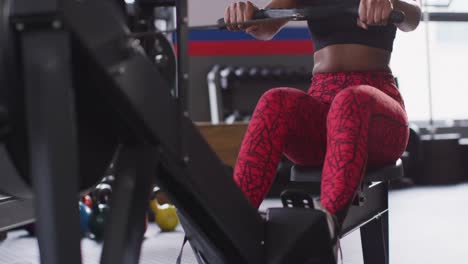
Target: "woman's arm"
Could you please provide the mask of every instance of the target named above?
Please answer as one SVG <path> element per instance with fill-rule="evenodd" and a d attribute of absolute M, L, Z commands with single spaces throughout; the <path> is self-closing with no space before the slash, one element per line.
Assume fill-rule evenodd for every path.
<path fill-rule="evenodd" d="M 392 11 L 397 10 L 404 12 L 406 16 L 403 22 L 395 25 L 401 30 L 406 32 L 414 30 L 419 24 L 421 17 L 421 9 L 420 0 L 360 0 L 359 11 L 358 25 L 367 30 L 367 25 L 386 25 Z"/>
<path fill-rule="evenodd" d="M 246 27 L 242 26 L 232 27 L 228 27 L 229 30 L 245 30 L 245 32 L 251 35 L 255 38 L 261 40 L 269 40 L 273 38 L 276 34 L 288 21 L 286 20 L 279 20 L 277 21 L 264 23 L 260 23 Z M 226 23 L 240 23 L 251 20 L 254 14 L 259 8 L 254 5 L 249 1 L 245 2 L 237 2 L 232 4 L 227 7 L 225 13 L 224 17 Z M 273 0 L 264 8 L 294 8 L 298 7 L 298 0 Z"/>
<path fill-rule="evenodd" d="M 405 20 L 401 23 L 396 25 L 401 31 L 407 32 L 412 31 L 417 28 L 421 19 L 421 5 L 420 0 L 395 0 L 393 5 L 395 10 L 403 11 L 406 15 L 406 16 Z"/>

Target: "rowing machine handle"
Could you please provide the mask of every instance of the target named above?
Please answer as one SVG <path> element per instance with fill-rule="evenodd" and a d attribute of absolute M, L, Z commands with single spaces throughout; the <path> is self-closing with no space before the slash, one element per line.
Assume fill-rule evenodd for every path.
<path fill-rule="evenodd" d="M 279 9 L 262 9 L 257 11 L 254 15 L 253 20 L 272 18 L 281 18 L 277 15 Z M 397 10 L 393 10 L 390 15 L 389 23 L 402 23 L 405 19 L 405 13 Z M 295 9 L 301 18 L 299 19 L 295 18 L 296 21 L 301 20 L 307 20 L 315 18 L 311 15 L 307 16 L 307 9 Z M 219 29 L 226 29 L 226 25 L 223 18 L 219 18 L 217 24 Z M 283 9 L 285 12 L 286 18 L 291 18 L 291 9 Z M 358 17 L 358 9 L 354 8 L 350 11 Z M 275 16 L 271 16 L 274 12 Z"/>
<path fill-rule="evenodd" d="M 267 9 L 260 9 L 262 10 L 258 10 L 255 12 L 252 20 L 266 19 L 271 17 L 269 14 L 269 10 Z M 220 18 L 219 20 L 218 18 L 217 24 L 220 30 L 221 29 L 225 29 L 227 28 L 224 18 Z"/>
<path fill-rule="evenodd" d="M 390 23 L 394 23 L 398 24 L 403 22 L 405 20 L 406 16 L 404 12 L 396 10 L 393 10 L 390 15 L 390 20 L 389 18 Z"/>
<path fill-rule="evenodd" d="M 393 10 L 390 14 L 388 23 L 392 24 L 394 23 L 398 24 L 403 22 L 405 20 L 406 16 L 404 12 L 397 10 Z M 357 17 L 359 17 L 359 13 L 358 9 L 354 8 L 348 11 L 349 12 Z"/>

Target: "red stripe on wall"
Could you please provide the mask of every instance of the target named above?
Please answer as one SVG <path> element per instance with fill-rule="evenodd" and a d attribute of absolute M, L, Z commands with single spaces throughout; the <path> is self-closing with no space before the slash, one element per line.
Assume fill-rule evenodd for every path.
<path fill-rule="evenodd" d="M 313 54 L 313 45 L 311 40 L 287 40 L 265 41 L 251 41 L 191 41 L 189 45 L 189 56 L 213 56 L 246 55 L 296 55 Z"/>

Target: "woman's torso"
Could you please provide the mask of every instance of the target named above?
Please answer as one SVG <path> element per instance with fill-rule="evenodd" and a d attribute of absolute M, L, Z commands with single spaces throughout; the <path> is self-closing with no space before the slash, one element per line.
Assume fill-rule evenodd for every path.
<path fill-rule="evenodd" d="M 395 25 L 390 24 L 386 26 L 369 26 L 366 30 L 357 25 L 357 14 L 350 12 L 345 12 L 336 14 L 324 19 L 314 20 L 309 20 L 308 25 L 316 51 L 314 55 L 314 73 L 353 71 L 390 71 L 389 64 L 394 40 L 396 33 L 396 29 Z M 329 0 L 306 0 L 308 7 L 314 8 L 315 5 L 334 4 Z M 358 6 L 360 0 L 339 0 L 335 2 Z"/>
<path fill-rule="evenodd" d="M 338 44 L 327 46 L 314 53 L 314 63 L 313 74 L 330 72 L 363 71 L 391 71 L 389 65 L 391 56 L 391 52 L 386 50 L 367 46 L 360 44 Z"/>

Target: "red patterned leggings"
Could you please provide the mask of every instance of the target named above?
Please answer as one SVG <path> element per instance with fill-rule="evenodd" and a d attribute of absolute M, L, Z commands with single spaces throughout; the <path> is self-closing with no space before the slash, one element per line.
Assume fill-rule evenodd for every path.
<path fill-rule="evenodd" d="M 274 179 L 278 164 L 283 154 L 296 164 L 307 166 L 323 166 L 321 189 L 321 203 L 332 214 L 339 215 L 346 211 L 362 179 L 367 166 L 381 166 L 389 164 L 397 160 L 405 150 L 409 134 L 408 123 L 403 101 L 396 86 L 394 78 L 390 72 L 347 72 L 345 73 L 334 73 L 316 74 L 312 79 L 311 87 L 307 93 L 293 88 L 276 88 L 268 91 L 260 99 L 254 112 L 241 147 L 234 173 L 234 178 L 253 206 L 258 207 L 266 195 Z"/>

